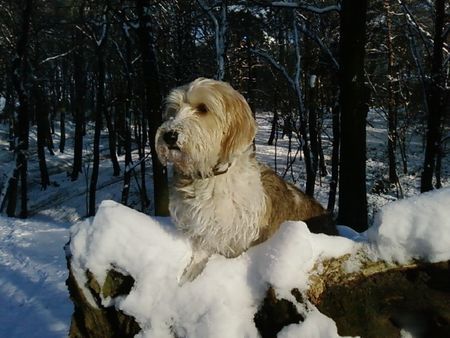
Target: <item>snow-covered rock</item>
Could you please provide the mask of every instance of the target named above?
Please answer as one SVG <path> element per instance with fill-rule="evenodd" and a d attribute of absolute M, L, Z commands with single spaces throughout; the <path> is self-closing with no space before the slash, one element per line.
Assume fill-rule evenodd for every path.
<path fill-rule="evenodd" d="M 254 321 L 254 316 L 264 299 L 269 285 L 275 290 L 277 297 L 291 300 L 305 321 L 287 326 L 279 333 L 279 337 L 339 337 L 334 321 L 322 314 L 310 302 L 298 303 L 291 292 L 294 287 L 304 294 L 309 289 L 311 272 L 323 260 L 364 251 L 373 258 L 404 262 L 417 259 L 433 262 L 450 259 L 450 189 L 443 189 L 436 192 L 393 203 L 382 209 L 373 228 L 365 234 L 356 234 L 348 229 L 340 228 L 342 233 L 353 239 L 310 233 L 304 222 L 286 222 L 271 239 L 249 250 L 237 258 L 227 259 L 218 255 L 211 257 L 204 271 L 192 282 L 179 286 L 177 280 L 190 258 L 191 250 L 188 241 L 175 228 L 168 218 L 152 218 L 112 201 L 103 201 L 95 218 L 74 225 L 71 232 L 72 269 L 80 287 L 86 284 L 86 271 L 90 271 L 102 286 L 109 270 L 114 269 L 133 278 L 135 282 L 129 294 L 111 299 L 107 297 L 102 299 L 103 306 L 113 306 L 136 319 L 142 329 L 138 337 L 209 337 L 259 337 Z M 348 272 L 359 269 L 356 265 L 348 267 Z M 96 302 L 91 296 L 91 302 L 94 307 Z M 91 291 L 84 289 L 88 296 Z"/>
<path fill-rule="evenodd" d="M 372 248 L 379 257 L 385 260 L 405 263 L 414 259 L 424 260 L 430 262 L 436 262 L 449 259 L 450 255 L 450 188 L 444 188 L 402 200 L 385 205 L 376 215 L 374 225 L 366 232 Z"/>

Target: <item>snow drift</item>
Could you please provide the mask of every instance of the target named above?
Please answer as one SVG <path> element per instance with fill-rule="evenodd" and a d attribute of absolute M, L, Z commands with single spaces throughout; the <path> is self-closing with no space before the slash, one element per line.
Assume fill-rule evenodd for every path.
<path fill-rule="evenodd" d="M 136 319 L 142 329 L 139 337 L 172 337 L 174 332 L 176 336 L 197 337 L 259 337 L 253 319 L 270 284 L 278 296 L 293 301 L 301 315 L 306 318 L 302 323 L 289 325 L 279 333 L 278 337 L 338 337 L 336 325 L 331 319 L 323 315 L 311 304 L 298 304 L 291 293 L 292 288 L 298 288 L 302 293 L 308 289 L 309 275 L 316 263 L 322 260 L 362 250 L 386 260 L 408 261 L 417 258 L 432 261 L 450 259 L 450 189 L 443 189 L 434 193 L 424 194 L 419 197 L 392 203 L 381 210 L 374 227 L 365 234 L 349 234 L 358 240 L 310 233 L 304 222 L 286 222 L 270 240 L 252 248 L 237 258 L 227 259 L 218 255 L 211 257 L 205 269 L 197 279 L 180 287 L 177 278 L 188 262 L 191 254 L 190 245 L 167 218 L 152 218 L 112 201 L 103 201 L 95 218 L 74 225 L 71 230 L 72 269 L 80 286 L 86 284 L 85 270 L 93 273 L 99 283 L 103 283 L 109 270 L 113 268 L 134 278 L 135 283 L 129 295 L 102 299 L 104 306 L 113 305 Z M 84 293 L 89 296 L 87 288 Z"/>

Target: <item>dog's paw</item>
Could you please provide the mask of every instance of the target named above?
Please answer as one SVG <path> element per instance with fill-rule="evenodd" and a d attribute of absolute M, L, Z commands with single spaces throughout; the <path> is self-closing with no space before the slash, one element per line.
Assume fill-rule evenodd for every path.
<path fill-rule="evenodd" d="M 180 287 L 187 282 L 192 282 L 204 269 L 208 261 L 210 255 L 203 251 L 198 251 L 193 253 L 190 263 L 186 266 L 182 274 L 178 278 L 178 283 Z"/>
<path fill-rule="evenodd" d="M 183 285 L 187 282 L 191 282 L 202 272 L 204 267 L 200 269 L 199 269 L 197 264 L 194 268 L 194 266 L 188 265 L 184 270 L 182 274 L 178 277 L 178 282 L 179 286 Z"/>

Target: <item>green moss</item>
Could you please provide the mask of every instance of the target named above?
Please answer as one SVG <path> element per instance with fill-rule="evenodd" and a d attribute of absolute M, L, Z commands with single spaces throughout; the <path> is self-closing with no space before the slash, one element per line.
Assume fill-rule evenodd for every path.
<path fill-rule="evenodd" d="M 357 279 L 343 285 L 327 285 L 317 306 L 321 312 L 330 317 L 337 323 L 339 335 L 344 335 L 379 338 L 380 337 L 400 337 L 400 328 L 413 327 L 422 337 L 450 337 L 450 271 L 447 264 L 439 265 L 428 264 L 423 266 L 410 269 L 396 269 Z"/>

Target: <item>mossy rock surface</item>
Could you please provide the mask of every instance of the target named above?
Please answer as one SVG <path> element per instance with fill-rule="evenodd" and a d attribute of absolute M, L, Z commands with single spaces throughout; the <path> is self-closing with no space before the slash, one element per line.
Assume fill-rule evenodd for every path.
<path fill-rule="evenodd" d="M 95 300 L 97 307 L 91 306 L 79 286 L 74 276 L 70 267 L 70 262 L 68 262 L 69 270 L 69 276 L 66 282 L 74 307 L 69 334 L 70 338 L 124 338 L 133 337 L 142 330 L 133 317 L 127 315 L 113 307 L 104 307 L 101 303 L 100 292 L 105 297 L 115 297 L 129 293 L 134 283 L 132 276 L 126 276 L 114 270 L 109 270 L 102 288 L 89 271 L 86 272 L 87 280 L 87 285 L 85 285 L 91 292 Z"/>
<path fill-rule="evenodd" d="M 336 322 L 339 334 L 343 336 L 357 336 L 373 338 L 386 337 L 400 337 L 402 329 L 415 332 L 415 337 L 450 337 L 450 271 L 449 262 L 433 264 L 424 264 L 406 268 L 399 267 L 367 276 L 362 275 L 347 282 L 327 284 L 316 305 L 322 313 L 332 318 Z"/>

